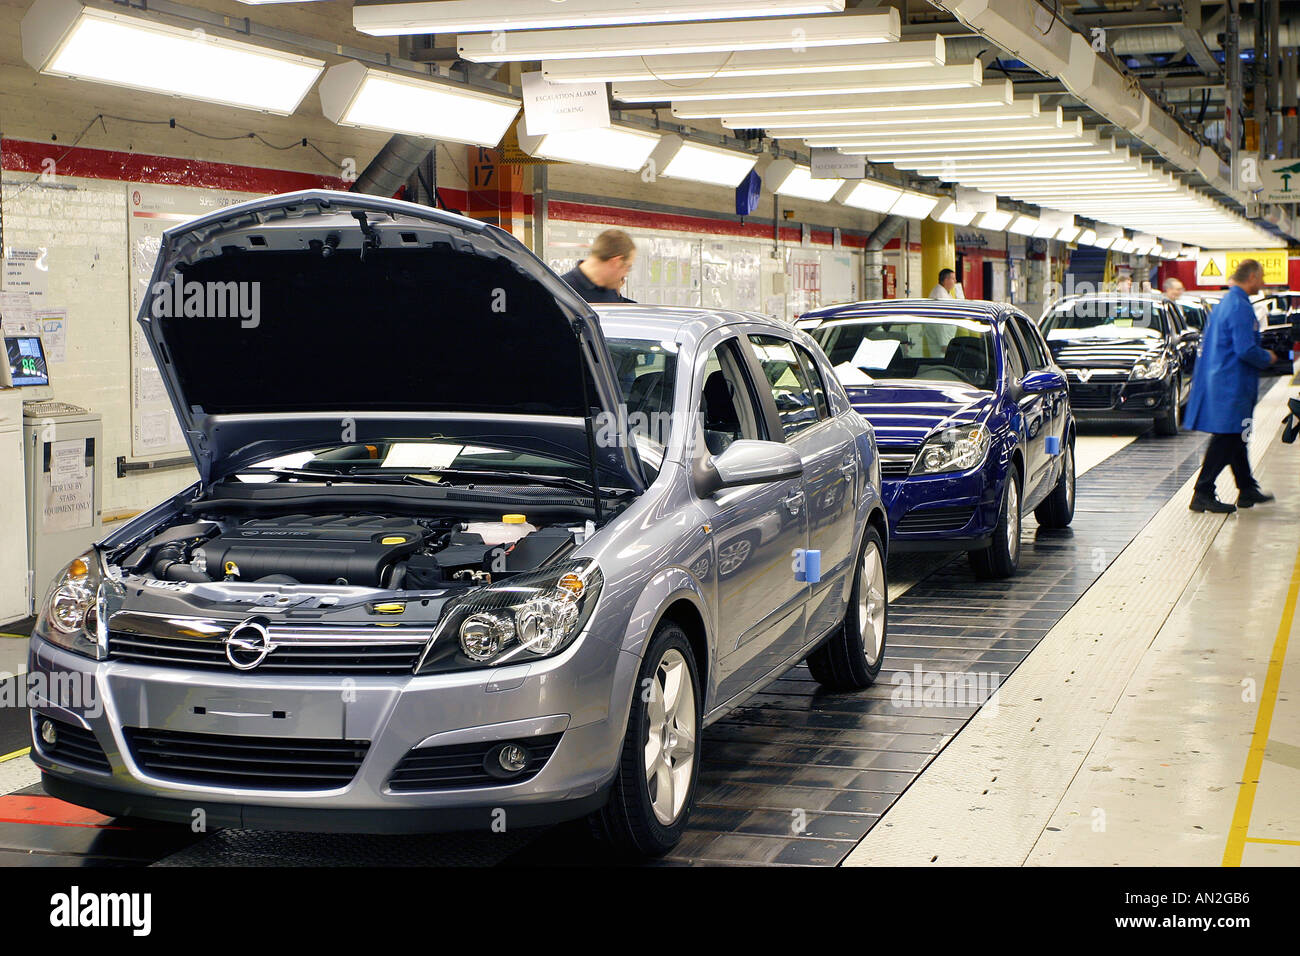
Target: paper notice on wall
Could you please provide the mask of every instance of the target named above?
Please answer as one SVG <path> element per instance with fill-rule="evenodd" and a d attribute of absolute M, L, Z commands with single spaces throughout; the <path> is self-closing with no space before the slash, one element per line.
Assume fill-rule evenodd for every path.
<path fill-rule="evenodd" d="M 51 442 L 51 473 L 53 483 L 59 484 L 84 478 L 87 470 L 85 459 L 86 445 L 85 438 Z"/>
<path fill-rule="evenodd" d="M 94 519 L 93 489 L 94 485 L 93 466 L 84 466 L 84 440 L 74 443 L 82 446 L 83 466 L 80 477 L 60 481 L 55 478 L 53 471 L 42 473 L 41 501 L 42 505 L 42 531 L 51 533 L 91 527 Z M 55 447 L 63 443 L 55 442 Z"/>
<path fill-rule="evenodd" d="M 550 83 L 540 71 L 521 74 L 520 78 L 524 112 L 524 129 L 529 136 L 576 130 L 607 127 L 611 126 L 606 86 L 605 82 L 579 83 Z"/>
<path fill-rule="evenodd" d="M 34 319 L 39 328 L 45 351 L 47 362 L 52 364 L 65 362 L 67 357 L 67 310 L 46 310 L 34 314 Z"/>
<path fill-rule="evenodd" d="M 0 292 L 0 326 L 3 330 L 3 334 L 9 336 L 36 334 L 37 330 L 28 295 L 23 292 Z"/>
<path fill-rule="evenodd" d="M 33 299 L 32 304 L 33 308 L 39 307 L 47 291 L 49 266 L 47 259 L 49 248 L 23 249 L 8 247 L 4 251 L 3 274 L 3 290 L 9 292 L 20 292 L 28 294 Z"/>

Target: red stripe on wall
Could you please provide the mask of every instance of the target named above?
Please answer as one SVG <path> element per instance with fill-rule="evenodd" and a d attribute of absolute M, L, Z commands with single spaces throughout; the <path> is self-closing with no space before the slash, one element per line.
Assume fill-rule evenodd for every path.
<path fill-rule="evenodd" d="M 314 188 L 347 189 L 349 184 L 341 178 L 301 172 L 83 147 L 67 147 L 61 144 L 2 139 L 0 143 L 0 163 L 6 171 L 42 173 L 46 159 L 55 160 L 55 175 L 122 181 L 177 185 L 271 194 Z"/>

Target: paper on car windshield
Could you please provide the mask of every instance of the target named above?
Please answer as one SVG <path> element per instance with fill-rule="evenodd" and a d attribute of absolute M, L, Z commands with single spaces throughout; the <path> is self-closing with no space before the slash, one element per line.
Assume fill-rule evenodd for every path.
<path fill-rule="evenodd" d="M 417 442 L 411 443 L 396 443 L 389 451 L 383 463 L 382 468 L 436 469 L 449 467 L 462 451 L 464 446 Z"/>
<path fill-rule="evenodd" d="M 855 365 L 845 362 L 833 368 L 840 383 L 846 386 L 869 385 L 874 383 L 874 379 Z"/>
<path fill-rule="evenodd" d="M 901 344 L 897 339 L 873 339 L 863 338 L 849 363 L 853 366 L 860 368 L 869 368 L 886 369 Z"/>

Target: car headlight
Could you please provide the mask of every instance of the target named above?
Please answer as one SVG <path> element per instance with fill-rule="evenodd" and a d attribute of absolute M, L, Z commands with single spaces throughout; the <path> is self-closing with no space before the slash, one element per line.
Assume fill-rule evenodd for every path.
<path fill-rule="evenodd" d="M 1162 378 L 1168 370 L 1168 358 L 1162 353 L 1141 359 L 1136 363 L 1131 372 L 1131 379 L 1155 379 Z"/>
<path fill-rule="evenodd" d="M 485 586 L 449 603 L 416 669 L 417 675 L 525 662 L 554 655 L 568 647 L 584 627 L 597 602 L 603 579 L 595 561 L 566 562 L 546 570 L 516 576 L 500 583 Z"/>
<path fill-rule="evenodd" d="M 79 654 L 99 660 L 107 656 L 107 620 L 110 603 L 121 586 L 105 576 L 97 553 L 92 550 L 73 560 L 56 579 L 49 590 L 32 633 L 44 640 Z"/>
<path fill-rule="evenodd" d="M 925 443 L 916 458 L 912 474 L 930 474 L 968 470 L 983 464 L 991 444 L 991 434 L 985 426 L 978 424 L 971 424 L 947 428 L 931 436 Z"/>

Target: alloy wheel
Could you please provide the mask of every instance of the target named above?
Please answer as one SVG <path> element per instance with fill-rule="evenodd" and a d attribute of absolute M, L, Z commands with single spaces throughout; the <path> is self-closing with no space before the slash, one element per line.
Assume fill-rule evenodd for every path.
<path fill-rule="evenodd" d="M 655 670 L 648 708 L 649 729 L 644 751 L 645 778 L 653 811 L 661 824 L 671 826 L 681 814 L 690 791 L 695 755 L 696 706 L 692 681 L 686 660 L 677 649 L 668 649 Z"/>
<path fill-rule="evenodd" d="M 879 550 L 872 543 L 865 548 L 859 575 L 858 621 L 865 655 L 869 666 L 874 667 L 880 658 L 885 637 L 886 591 L 884 569 Z"/>

